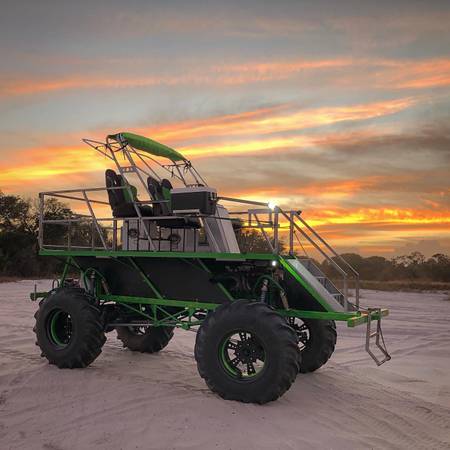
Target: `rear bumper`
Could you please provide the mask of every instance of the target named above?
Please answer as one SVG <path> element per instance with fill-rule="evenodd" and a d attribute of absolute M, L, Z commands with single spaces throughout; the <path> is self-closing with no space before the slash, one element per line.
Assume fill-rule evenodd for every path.
<path fill-rule="evenodd" d="M 367 323 L 369 315 L 368 311 L 340 312 L 324 312 L 300 310 L 295 309 L 283 310 L 276 310 L 280 315 L 288 317 L 296 317 L 304 319 L 331 320 L 347 322 L 347 327 L 355 327 Z M 370 312 L 372 320 L 376 320 L 382 317 L 388 316 L 390 310 L 386 309 L 379 309 Z"/>
<path fill-rule="evenodd" d="M 378 320 L 389 315 L 389 310 L 387 309 L 380 309 L 379 311 L 363 312 L 358 312 L 358 315 L 348 319 L 347 322 L 348 327 L 354 327 L 362 324 L 367 323 L 369 315 L 370 313 L 372 321 L 373 320 Z"/>

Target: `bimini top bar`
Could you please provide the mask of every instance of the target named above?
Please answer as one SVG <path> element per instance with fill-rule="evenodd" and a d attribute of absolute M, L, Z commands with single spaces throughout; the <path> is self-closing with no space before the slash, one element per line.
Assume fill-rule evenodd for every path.
<path fill-rule="evenodd" d="M 154 156 L 166 158 L 173 162 L 184 161 L 189 161 L 175 150 L 165 145 L 148 138 L 129 132 L 122 132 L 116 134 L 107 136 L 107 142 L 116 142 L 124 146 L 128 145 L 134 148 L 134 149 L 144 151 Z"/>

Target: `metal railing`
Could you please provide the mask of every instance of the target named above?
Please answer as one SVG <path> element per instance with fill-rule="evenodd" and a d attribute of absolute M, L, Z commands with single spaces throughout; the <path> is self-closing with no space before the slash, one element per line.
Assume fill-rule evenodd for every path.
<path fill-rule="evenodd" d="M 210 244 L 210 248 L 219 248 L 205 218 L 209 216 L 222 221 L 230 220 L 239 222 L 239 229 L 256 229 L 263 236 L 269 252 L 276 255 L 280 254 L 280 244 L 286 244 L 279 235 L 288 230 L 288 252 L 291 257 L 296 257 L 295 238 L 301 244 L 300 237 L 304 238 L 337 272 L 342 278 L 342 293 L 346 310 L 349 299 L 349 282 L 353 279 L 355 290 L 355 306 L 359 308 L 359 274 L 342 256 L 338 254 L 328 242 L 301 217 L 301 212 L 295 210 L 285 211 L 278 207 L 271 208 L 265 203 L 228 197 L 218 197 L 218 201 L 254 207 L 241 211 L 229 209 L 229 218 L 192 213 L 180 215 L 142 217 L 140 206 L 160 203 L 164 201 L 135 201 L 133 204 L 136 215 L 132 217 L 98 217 L 94 209 L 94 205 L 110 206 L 109 201 L 92 198 L 93 192 L 106 194 L 110 191 L 121 189 L 129 189 L 129 185 L 118 187 L 105 187 L 44 192 L 39 194 L 39 248 L 82 249 L 90 249 L 119 250 L 123 245 L 119 232 L 125 222 L 135 221 L 137 225 L 137 233 L 139 238 L 142 230 L 144 236 L 144 240 L 149 245 L 144 249 L 152 251 L 161 251 L 161 242 L 168 239 L 162 237 L 160 224 L 169 219 L 197 219 Z M 80 214 L 76 213 L 64 218 L 46 218 L 45 207 L 46 197 L 60 198 L 65 200 L 78 201 L 84 204 L 88 214 Z M 67 238 L 64 243 L 45 242 L 45 225 L 67 225 Z M 82 245 L 73 241 L 73 231 L 86 235 L 87 228 L 90 230 L 90 241 Z M 194 236 L 194 247 L 180 251 L 198 251 L 199 242 L 196 243 Z M 151 231 L 150 223 L 156 225 L 157 233 Z M 137 251 L 140 246 L 138 239 Z M 168 251 L 172 250 L 171 243 Z"/>
<path fill-rule="evenodd" d="M 355 305 L 358 309 L 360 297 L 359 274 L 341 255 L 337 253 L 331 245 L 315 230 L 301 217 L 301 211 L 293 211 L 285 212 L 280 209 L 280 213 L 288 220 L 289 226 L 289 253 L 293 256 L 295 255 L 294 246 L 294 237 L 298 237 L 297 233 L 304 237 L 325 259 L 342 277 L 343 285 L 343 293 L 346 310 L 347 309 L 349 296 L 349 280 L 353 277 L 355 292 Z"/>

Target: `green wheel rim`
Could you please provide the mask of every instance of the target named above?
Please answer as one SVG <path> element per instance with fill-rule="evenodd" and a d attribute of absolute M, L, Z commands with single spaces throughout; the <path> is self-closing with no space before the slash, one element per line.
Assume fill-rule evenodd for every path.
<path fill-rule="evenodd" d="M 266 353 L 263 346 L 258 338 L 253 334 L 247 331 L 242 330 L 238 330 L 225 337 L 221 343 L 219 349 L 219 360 L 227 374 L 236 379 L 244 381 L 253 379 L 257 377 L 262 373 L 266 366 Z"/>
<path fill-rule="evenodd" d="M 69 314 L 61 310 L 55 310 L 49 318 L 47 326 L 47 333 L 50 340 L 54 345 L 58 347 L 63 348 L 68 346 L 72 337 L 72 322 L 71 318 Z"/>

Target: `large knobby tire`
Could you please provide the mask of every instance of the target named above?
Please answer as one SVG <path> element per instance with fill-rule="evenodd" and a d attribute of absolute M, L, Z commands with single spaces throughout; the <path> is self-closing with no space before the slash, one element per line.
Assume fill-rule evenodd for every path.
<path fill-rule="evenodd" d="M 277 399 L 287 391 L 295 380 L 299 369 L 300 355 L 296 333 L 275 311 L 266 304 L 244 300 L 240 300 L 222 305 L 208 315 L 196 334 L 195 355 L 199 373 L 210 389 L 224 399 L 263 404 Z"/>
<path fill-rule="evenodd" d="M 82 289 L 65 287 L 54 291 L 40 303 L 39 308 L 35 314 L 36 323 L 34 329 L 37 339 L 37 344 L 48 361 L 60 368 L 83 368 L 92 363 L 100 354 L 106 339 L 99 309 L 95 306 L 93 298 Z"/>
<path fill-rule="evenodd" d="M 158 352 L 167 346 L 174 334 L 174 327 L 164 327 L 147 327 L 143 328 L 137 327 L 117 327 L 116 330 L 118 339 L 122 341 L 124 347 L 126 347 L 132 351 L 135 351 L 143 353 L 153 353 Z"/>
<path fill-rule="evenodd" d="M 300 373 L 306 373 L 315 371 L 326 363 L 330 358 L 334 351 L 337 337 L 335 321 L 325 320 L 297 319 L 290 318 L 290 322 L 297 334 L 299 341 L 299 346 L 301 354 Z"/>

